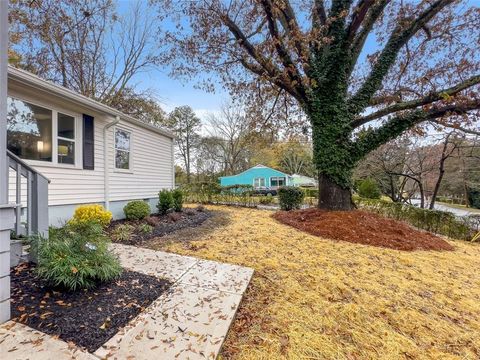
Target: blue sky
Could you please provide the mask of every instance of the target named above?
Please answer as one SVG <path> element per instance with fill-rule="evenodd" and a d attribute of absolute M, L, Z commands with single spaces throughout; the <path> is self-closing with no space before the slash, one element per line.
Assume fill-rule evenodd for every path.
<path fill-rule="evenodd" d="M 177 106 L 188 105 L 193 108 L 200 118 L 205 119 L 206 113 L 218 111 L 222 103 L 228 100 L 228 94 L 221 89 L 217 89 L 217 93 L 210 93 L 195 88 L 196 80 L 176 79 L 169 77 L 169 69 L 160 67 L 155 69 L 150 69 L 136 76 L 133 82 L 137 88 L 142 90 L 147 89 L 153 90 L 161 103 L 162 107 L 168 112 Z M 118 0 L 118 10 L 120 14 L 127 12 L 132 4 L 133 0 Z"/>
<path fill-rule="evenodd" d="M 220 109 L 221 104 L 228 100 L 228 94 L 219 87 L 216 93 L 210 93 L 195 88 L 196 79 L 184 79 L 180 80 L 171 78 L 168 74 L 169 70 L 167 67 L 163 68 L 159 68 L 149 70 L 138 75 L 134 80 L 134 85 L 140 89 L 150 89 L 154 91 L 165 110 L 170 112 L 175 106 L 188 105 L 192 107 L 200 118 L 205 119 L 205 115 L 210 112 L 216 112 Z M 377 50 L 379 45 L 373 33 L 367 40 L 359 60 L 361 62 L 370 54 Z M 128 11 L 134 0 L 117 0 L 119 13 L 123 14 Z M 480 0 L 466 0 L 466 6 L 479 6 Z M 170 26 L 163 23 L 162 26 Z M 142 3 L 147 0 L 140 0 Z"/>
<path fill-rule="evenodd" d="M 164 109 L 169 113 L 175 106 L 188 105 L 193 108 L 199 117 L 204 120 L 208 113 L 218 112 L 222 103 L 228 101 L 229 96 L 219 85 L 215 93 L 211 93 L 195 88 L 196 79 L 175 79 L 170 77 L 168 67 L 158 67 L 160 68 L 150 69 L 139 74 L 134 78 L 133 84 L 140 90 L 150 89 L 154 91 Z M 122 15 L 128 12 L 134 0 L 117 0 L 119 14 Z M 376 42 L 373 36 L 370 36 L 365 45 L 365 50 L 361 55 L 362 58 L 376 49 Z M 142 2 L 146 0 L 139 0 Z"/>

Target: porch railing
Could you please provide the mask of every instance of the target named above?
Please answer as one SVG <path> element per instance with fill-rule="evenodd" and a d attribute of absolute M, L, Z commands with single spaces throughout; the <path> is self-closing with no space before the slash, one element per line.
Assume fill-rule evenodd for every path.
<path fill-rule="evenodd" d="M 28 236 L 34 234 L 39 234 L 43 236 L 48 236 L 48 185 L 50 181 L 44 176 L 13 153 L 7 150 L 8 164 L 9 168 L 14 170 L 15 176 L 15 227 L 14 229 L 17 236 Z M 26 186 L 26 194 L 22 194 L 22 187 L 24 191 Z"/>

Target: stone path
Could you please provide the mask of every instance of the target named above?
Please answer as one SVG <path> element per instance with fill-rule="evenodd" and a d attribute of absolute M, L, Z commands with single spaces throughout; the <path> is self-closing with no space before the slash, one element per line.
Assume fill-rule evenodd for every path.
<path fill-rule="evenodd" d="M 238 266 L 209 261 L 136 247 L 115 244 L 111 247 L 119 257 L 123 266 L 131 270 L 167 279 L 175 284 L 128 325 L 108 341 L 93 354 L 82 352 L 74 346 L 20 324 L 10 321 L 0 327 L 0 359 L 53 359 L 57 360 L 70 359 L 88 360 L 95 359 L 127 359 L 131 360 L 154 359 L 216 359 L 235 314 L 253 273 L 252 269 Z"/>

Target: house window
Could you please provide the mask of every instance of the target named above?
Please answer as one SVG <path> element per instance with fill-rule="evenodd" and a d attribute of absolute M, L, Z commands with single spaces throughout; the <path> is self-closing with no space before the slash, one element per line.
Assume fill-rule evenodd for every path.
<path fill-rule="evenodd" d="M 285 186 L 286 182 L 286 181 L 285 177 L 272 177 L 271 176 L 270 181 L 272 187 L 276 187 Z"/>
<path fill-rule="evenodd" d="M 76 161 L 75 153 L 78 134 L 76 130 L 76 118 L 70 115 L 40 106 L 18 99 L 7 97 L 8 108 L 7 119 L 7 145 L 8 149 L 18 156 L 23 159 L 54 163 L 59 164 L 75 165 Z"/>
<path fill-rule="evenodd" d="M 130 162 L 131 140 L 131 133 L 127 131 L 119 129 L 115 129 L 115 167 L 118 169 L 126 169 L 126 170 L 130 169 Z"/>
<path fill-rule="evenodd" d="M 253 183 L 254 188 L 265 187 L 265 178 L 261 177 L 262 178 L 258 177 L 260 178 L 254 178 L 254 185 Z"/>
<path fill-rule="evenodd" d="M 58 120 L 57 149 L 58 163 L 65 164 L 75 164 L 75 118 L 66 114 L 58 113 Z"/>
<path fill-rule="evenodd" d="M 16 155 L 24 159 L 52 162 L 52 134 L 53 114 L 51 110 L 9 97 L 7 101 L 8 105 L 7 122 L 7 148 Z"/>

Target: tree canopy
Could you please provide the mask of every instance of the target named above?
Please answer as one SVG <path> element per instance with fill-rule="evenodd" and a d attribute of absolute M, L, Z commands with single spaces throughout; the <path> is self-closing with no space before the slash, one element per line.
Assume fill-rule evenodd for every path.
<path fill-rule="evenodd" d="M 353 207 L 350 197 L 351 175 L 356 163 L 373 150 L 413 128 L 426 123 L 432 123 L 469 130 L 477 118 L 480 101 L 478 94 L 480 79 L 480 9 L 468 1 L 452 0 L 422 0 L 415 3 L 391 0 L 298 0 L 249 0 L 176 2 L 157 0 L 160 18 L 177 26 L 164 27 L 160 42 L 163 49 L 163 60 L 169 63 L 175 76 L 191 76 L 208 73 L 213 77 L 202 76 L 204 88 L 211 89 L 218 78 L 236 94 L 250 94 L 251 99 L 261 100 L 262 106 L 296 106 L 311 125 L 314 149 L 314 158 L 321 186 L 319 206 L 330 209 L 347 209 Z"/>

